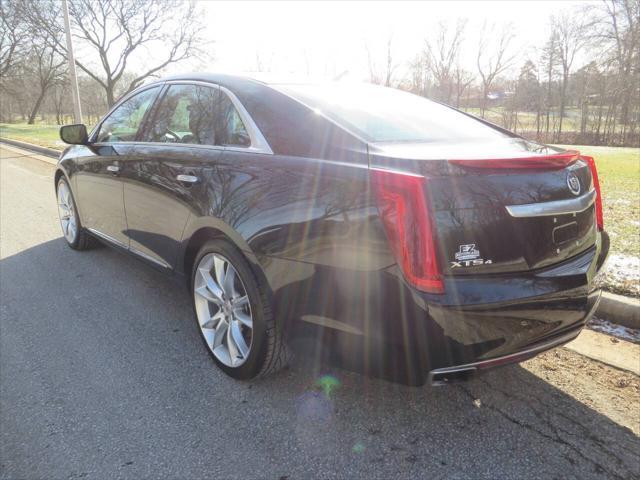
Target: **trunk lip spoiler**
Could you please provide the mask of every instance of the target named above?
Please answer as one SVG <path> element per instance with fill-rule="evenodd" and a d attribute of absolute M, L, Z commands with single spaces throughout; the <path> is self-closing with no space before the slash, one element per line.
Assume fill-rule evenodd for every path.
<path fill-rule="evenodd" d="M 512 217 L 519 218 L 524 218 L 550 216 L 570 214 L 583 212 L 594 204 L 597 194 L 596 190 L 593 189 L 583 195 L 575 198 L 545 202 L 505 206 L 506 210 Z"/>
<path fill-rule="evenodd" d="M 448 159 L 449 164 L 476 169 L 504 170 L 523 169 L 559 169 L 564 168 L 574 163 L 580 159 L 580 152 L 576 150 L 566 150 L 566 151 L 549 154 L 535 155 L 527 155 L 511 157 L 479 158 Z"/>

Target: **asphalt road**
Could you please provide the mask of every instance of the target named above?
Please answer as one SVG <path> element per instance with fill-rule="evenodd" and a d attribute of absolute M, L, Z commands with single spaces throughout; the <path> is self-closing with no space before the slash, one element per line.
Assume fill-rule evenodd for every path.
<path fill-rule="evenodd" d="M 638 404 L 624 405 L 624 398 L 591 399 L 599 387 L 586 373 L 592 366 L 571 352 L 548 353 L 544 365 L 540 359 L 495 371 L 467 384 L 437 389 L 404 387 L 321 365 L 294 368 L 276 376 L 251 383 L 236 382 L 217 371 L 199 339 L 185 288 L 133 259 L 106 248 L 83 252 L 71 251 L 63 241 L 57 219 L 52 181 L 53 167 L 0 148 L 0 316 L 0 478 L 251 478 L 431 478 L 640 478 L 638 437 L 620 419 Z M 331 374 L 340 384 L 326 393 L 317 386 L 319 377 Z"/>

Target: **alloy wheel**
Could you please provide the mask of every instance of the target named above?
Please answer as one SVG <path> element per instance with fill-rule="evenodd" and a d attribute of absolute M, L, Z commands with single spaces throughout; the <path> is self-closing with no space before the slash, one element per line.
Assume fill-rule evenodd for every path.
<path fill-rule="evenodd" d="M 57 192 L 58 202 L 58 210 L 62 231 L 68 243 L 73 244 L 76 238 L 78 227 L 76 214 L 72 198 L 71 193 L 66 182 L 63 181 L 59 183 Z"/>
<path fill-rule="evenodd" d="M 202 257 L 197 267 L 194 280 L 193 291 L 195 303 L 196 314 L 200 329 L 208 347 L 217 359 L 226 366 L 235 368 L 243 364 L 247 359 L 251 350 L 253 334 L 253 319 L 248 295 L 243 283 L 235 268 L 228 259 L 218 253 L 209 253 Z"/>

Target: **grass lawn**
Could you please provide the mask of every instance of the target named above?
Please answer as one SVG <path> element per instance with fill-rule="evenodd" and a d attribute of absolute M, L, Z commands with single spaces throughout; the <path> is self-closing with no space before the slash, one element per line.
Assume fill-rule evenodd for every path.
<path fill-rule="evenodd" d="M 582 113 L 580 109 L 573 107 L 567 107 L 565 111 L 565 116 L 563 119 L 563 133 L 576 132 L 580 130 L 581 118 Z M 525 131 L 532 132 L 536 132 L 536 112 L 526 111 L 528 112 L 519 111 L 517 114 L 517 128 L 518 132 Z M 503 121 L 503 114 L 506 110 L 501 106 L 489 106 L 485 112 L 485 118 L 489 121 L 501 125 Z M 555 112 L 550 112 L 550 123 L 552 126 L 558 124 L 560 118 L 559 114 L 556 110 Z M 461 109 L 465 111 L 479 117 L 481 116 L 481 108 L 471 107 Z M 591 115 L 589 120 L 592 122 L 596 120 L 594 115 Z M 541 120 L 546 122 L 546 115 Z"/>
<path fill-rule="evenodd" d="M 611 253 L 640 257 L 640 149 L 634 148 L 586 146 L 566 146 L 562 147 L 576 149 L 585 155 L 594 156 L 598 170 L 603 199 L 603 208 L 605 228 L 611 236 Z"/>
<path fill-rule="evenodd" d="M 18 124 L 14 124 L 0 123 L 0 137 L 3 137 L 16 140 L 21 141 L 59 150 L 64 149 L 64 143 L 60 140 L 59 133 L 59 126 L 55 125 L 35 124 L 36 125 Z"/>

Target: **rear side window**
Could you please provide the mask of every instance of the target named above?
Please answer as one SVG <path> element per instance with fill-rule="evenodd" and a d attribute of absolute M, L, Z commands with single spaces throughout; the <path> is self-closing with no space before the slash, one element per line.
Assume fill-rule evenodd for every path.
<path fill-rule="evenodd" d="M 183 85 L 177 84 L 169 87 L 160 104 L 151 127 L 145 141 L 157 142 L 216 145 L 216 110 L 219 92 L 218 87 L 209 87 L 198 85 Z"/>
<path fill-rule="evenodd" d="M 158 86 L 143 91 L 126 100 L 113 111 L 103 122 L 100 127 L 97 138 L 97 142 L 106 143 L 114 143 L 119 142 L 134 141 L 141 123 L 147 111 L 162 87 Z"/>
<path fill-rule="evenodd" d="M 219 144 L 224 145 L 246 147 L 251 145 L 250 137 L 239 113 L 230 99 L 224 92 L 220 92 L 220 99 L 218 111 L 218 122 L 217 126 L 219 137 Z"/>

